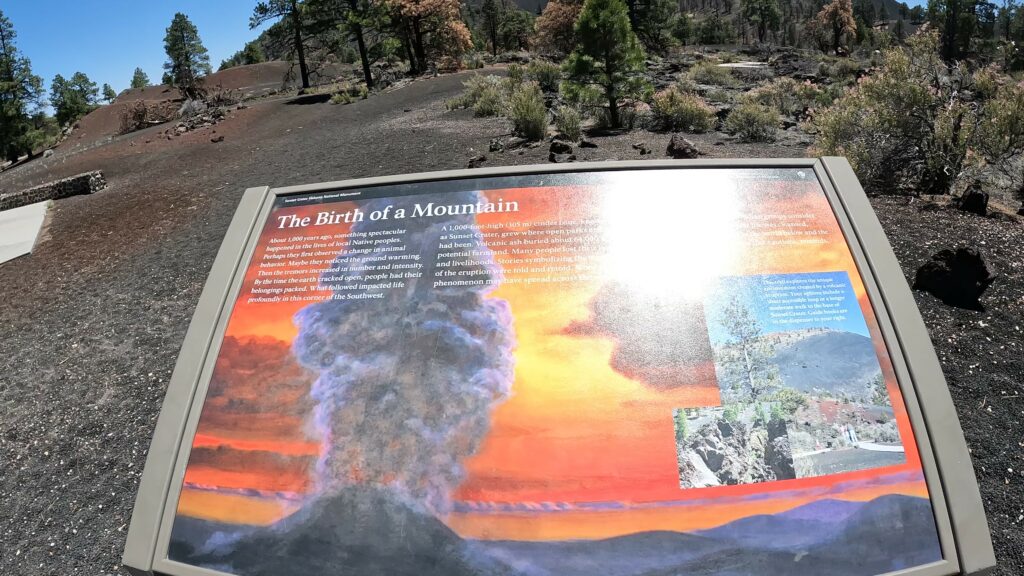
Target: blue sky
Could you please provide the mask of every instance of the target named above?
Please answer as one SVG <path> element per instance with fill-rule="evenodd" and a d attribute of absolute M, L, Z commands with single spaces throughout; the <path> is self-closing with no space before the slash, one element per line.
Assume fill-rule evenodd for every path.
<path fill-rule="evenodd" d="M 717 289 L 710 291 L 705 306 L 710 339 L 714 345 L 732 340 L 719 322 L 723 309 L 734 296 L 738 296 L 757 320 L 763 332 L 768 333 L 817 328 L 825 328 L 868 336 L 867 326 L 847 273 L 843 272 L 821 272 L 817 273 L 744 276 L 720 278 Z M 813 313 L 816 298 L 820 300 L 817 314 Z M 781 306 L 792 306 L 791 311 L 782 310 Z M 776 299 L 773 311 L 770 299 Z"/>
<path fill-rule="evenodd" d="M 12 22 L 18 35 L 17 44 L 22 53 L 31 60 L 34 74 L 42 77 L 47 91 L 56 73 L 69 78 L 76 71 L 84 72 L 99 86 L 107 82 L 118 92 L 128 87 L 135 68 L 140 66 L 154 83 L 160 83 L 164 59 L 163 40 L 166 29 L 176 12 L 184 12 L 196 26 L 209 54 L 213 69 L 269 25 L 250 31 L 248 21 L 257 0 L 0 0 L 0 9 Z"/>

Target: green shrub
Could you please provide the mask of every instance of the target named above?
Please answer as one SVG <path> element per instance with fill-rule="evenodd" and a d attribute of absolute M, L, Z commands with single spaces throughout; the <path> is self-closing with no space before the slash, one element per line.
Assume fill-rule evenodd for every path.
<path fill-rule="evenodd" d="M 730 103 L 734 101 L 733 95 L 728 91 L 721 89 L 715 89 L 707 92 L 707 101 L 713 102 Z"/>
<path fill-rule="evenodd" d="M 778 403 L 778 406 L 785 416 L 791 416 L 808 404 L 807 396 L 801 392 L 791 388 L 782 387 L 775 391 L 770 399 Z"/>
<path fill-rule="evenodd" d="M 741 102 L 749 102 L 771 107 L 777 110 L 780 114 L 789 115 L 796 115 L 808 108 L 812 108 L 818 100 L 822 91 L 815 84 L 808 82 L 800 82 L 788 77 L 782 77 L 749 91 L 741 97 Z"/>
<path fill-rule="evenodd" d="M 715 55 L 719 63 L 734 63 L 740 61 L 740 57 L 738 53 L 729 51 L 725 51 L 727 52 L 722 52 Z"/>
<path fill-rule="evenodd" d="M 355 48 L 345 43 L 338 52 L 338 57 L 341 63 L 352 64 L 359 60 L 359 55 Z M 257 46 L 259 44 L 253 44 Z"/>
<path fill-rule="evenodd" d="M 947 66 L 938 56 L 939 37 L 936 31 L 924 31 L 908 39 L 906 49 L 896 47 L 885 52 L 883 66 L 842 95 L 833 105 L 815 115 L 814 122 L 817 134 L 814 154 L 846 156 L 866 188 L 875 193 L 948 194 L 957 177 L 973 164 L 998 164 L 1024 148 L 1024 88 L 1007 78 L 997 81 L 991 78 L 992 70 L 972 71 L 964 65 Z"/>
<path fill-rule="evenodd" d="M 582 135 L 581 124 L 582 119 L 579 111 L 575 107 L 569 106 L 560 106 L 555 113 L 555 126 L 560 133 L 571 141 L 578 141 Z"/>
<path fill-rule="evenodd" d="M 462 95 L 446 101 L 446 107 L 450 110 L 465 108 L 474 108 L 479 100 L 483 97 L 485 92 L 496 91 L 500 93 L 507 90 L 502 78 L 492 75 L 473 75 L 463 83 L 465 89 Z"/>
<path fill-rule="evenodd" d="M 756 83 L 765 81 L 774 78 L 774 74 L 771 69 L 765 66 L 757 67 L 741 67 L 731 68 L 734 75 L 743 81 L 749 83 Z"/>
<path fill-rule="evenodd" d="M 517 84 L 523 82 L 526 72 L 524 67 L 519 64 L 513 63 L 508 65 L 507 70 L 507 76 L 509 80 Z"/>
<path fill-rule="evenodd" d="M 857 61 L 851 58 L 827 58 L 819 64 L 819 75 L 827 77 L 833 80 L 853 79 L 861 69 L 861 64 Z"/>
<path fill-rule="evenodd" d="M 780 120 L 778 112 L 773 108 L 759 104 L 748 102 L 740 104 L 730 112 L 724 123 L 725 130 L 746 142 L 766 142 L 774 140 Z"/>
<path fill-rule="evenodd" d="M 697 83 L 687 73 L 679 77 L 675 85 L 676 88 L 683 92 L 695 94 L 699 92 Z"/>
<path fill-rule="evenodd" d="M 559 65 L 545 60 L 533 60 L 527 65 L 526 72 L 526 78 L 537 82 L 542 90 L 546 92 L 557 92 L 562 78 L 561 69 Z"/>
<path fill-rule="evenodd" d="M 508 117 L 512 121 L 514 132 L 518 135 L 529 140 L 537 141 L 541 140 L 546 136 L 547 128 L 547 110 L 544 103 L 543 95 L 537 83 L 529 82 L 515 86 L 509 99 L 508 112 Z"/>
<path fill-rule="evenodd" d="M 716 118 L 714 109 L 710 106 L 699 95 L 683 92 L 673 86 L 655 95 L 652 104 L 654 120 L 662 129 L 674 131 L 680 130 L 689 132 L 700 133 L 706 132 L 713 127 Z"/>
<path fill-rule="evenodd" d="M 487 86 L 481 91 L 472 107 L 475 117 L 488 117 L 499 116 L 504 112 L 505 106 L 505 97 L 500 88 L 496 86 Z"/>
<path fill-rule="evenodd" d="M 629 130 L 638 128 L 645 129 L 652 128 L 654 123 L 651 107 L 645 103 L 631 101 L 624 105 L 620 105 L 618 112 L 618 125 L 613 124 L 607 107 L 598 108 L 594 116 L 596 121 L 595 127 L 599 129 L 616 129 L 623 128 Z"/>
<path fill-rule="evenodd" d="M 464 69 L 473 70 L 480 69 L 484 67 L 486 63 L 483 57 L 480 53 L 475 52 L 462 56 L 462 66 Z"/>
<path fill-rule="evenodd" d="M 696 63 L 687 73 L 690 79 L 699 84 L 723 86 L 737 86 L 737 81 L 731 70 L 731 69 L 719 66 L 713 62 L 705 61 Z"/>
<path fill-rule="evenodd" d="M 329 102 L 331 104 L 337 105 L 338 104 L 348 104 L 353 101 L 352 97 L 349 95 L 347 91 L 342 91 L 334 94 L 330 97 Z"/>
<path fill-rule="evenodd" d="M 732 405 L 726 405 L 723 411 L 722 415 L 722 419 L 727 422 L 733 424 L 737 423 L 739 420 L 739 413 L 736 406 Z"/>

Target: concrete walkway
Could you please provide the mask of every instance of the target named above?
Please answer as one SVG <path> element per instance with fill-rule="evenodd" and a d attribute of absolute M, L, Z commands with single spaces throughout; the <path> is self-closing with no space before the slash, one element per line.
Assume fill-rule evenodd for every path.
<path fill-rule="evenodd" d="M 39 236 L 49 208 L 50 200 L 7 210 L 0 211 L 0 264 L 31 252 Z"/>

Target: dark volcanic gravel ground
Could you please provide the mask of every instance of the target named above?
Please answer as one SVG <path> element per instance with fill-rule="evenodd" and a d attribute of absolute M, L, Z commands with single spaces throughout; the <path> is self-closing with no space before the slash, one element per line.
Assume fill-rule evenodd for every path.
<path fill-rule="evenodd" d="M 226 141 L 213 145 L 210 129 L 170 141 L 156 138 L 157 129 L 131 135 L 80 154 L 58 154 L 0 175 L 0 189 L 9 190 L 91 169 L 103 169 L 111 185 L 101 193 L 56 202 L 48 239 L 31 255 L 0 267 L 0 576 L 117 573 L 138 479 L 168 378 L 205 278 L 242 190 L 248 186 L 293 184 L 367 176 L 464 167 L 468 159 L 487 150 L 488 139 L 508 133 L 505 121 L 472 119 L 468 111 L 444 112 L 443 100 L 458 94 L 464 75 L 435 78 L 347 106 L 301 105 L 267 101 L 236 112 L 214 128 Z M 917 295 L 942 360 L 974 456 L 1004 575 L 1024 573 L 1022 441 L 1019 422 L 1023 413 L 1021 339 L 1024 320 L 1021 268 L 1024 228 L 1018 223 L 996 222 L 948 212 L 921 213 L 904 201 L 880 200 L 875 203 L 908 275 L 934 251 L 969 240 L 978 243 L 1004 274 L 983 299 L 989 311 L 981 313 L 949 308 L 927 295 Z M 786 134 L 778 145 L 739 145 L 715 134 L 694 139 L 709 155 L 722 157 L 803 156 L 803 140 Z M 643 141 L 655 152 L 642 158 L 662 158 L 667 135 L 637 134 L 595 139 L 600 148 L 582 153 L 580 160 L 641 159 L 631 144 Z M 546 162 L 546 146 L 517 152 L 489 153 L 484 166 Z"/>
<path fill-rule="evenodd" d="M 942 248 L 975 246 L 1000 275 L 980 299 L 986 311 L 975 311 L 947 306 L 926 292 L 914 291 L 915 297 L 942 365 L 974 463 L 996 549 L 999 566 L 995 574 L 1024 575 L 1024 383 L 1024 224 L 971 215 L 949 208 L 935 210 L 929 203 L 898 198 L 873 199 L 873 204 L 907 278 L 912 283 L 917 268 Z"/>

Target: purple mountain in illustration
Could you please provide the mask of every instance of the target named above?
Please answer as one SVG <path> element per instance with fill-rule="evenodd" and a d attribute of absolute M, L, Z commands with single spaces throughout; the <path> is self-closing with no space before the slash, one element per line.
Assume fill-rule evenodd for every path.
<path fill-rule="evenodd" d="M 888 572 L 903 567 L 935 561 L 941 558 L 930 503 L 926 499 L 895 495 L 881 497 L 866 503 L 826 500 L 805 505 L 779 514 L 747 517 L 700 533 L 648 532 L 595 541 L 547 542 L 476 542 L 480 547 L 526 576 L 589 576 L 595 574 L 618 576 L 689 576 L 695 574 L 721 576 L 863 576 Z"/>
<path fill-rule="evenodd" d="M 829 499 L 813 502 L 775 515 L 757 515 L 739 519 L 715 528 L 698 532 L 700 535 L 718 540 L 741 542 L 744 546 L 762 548 L 772 550 L 791 550 L 796 551 L 811 546 L 836 533 L 844 527 L 844 520 L 862 508 L 863 503 Z"/>
<path fill-rule="evenodd" d="M 175 540 L 170 558 L 246 576 L 294 576 L 314 574 L 377 576 L 391 575 L 504 576 L 784 576 L 870 576 L 942 559 L 929 500 L 901 495 L 883 496 L 864 503 L 824 500 L 777 514 L 747 517 L 700 533 L 653 531 L 600 540 L 531 542 L 464 540 L 430 514 L 415 511 L 381 491 L 359 489 L 317 502 L 274 526 L 232 536 L 228 527 L 180 517 L 175 531 L 216 539 L 212 542 Z"/>
<path fill-rule="evenodd" d="M 831 524 L 841 522 L 862 508 L 863 503 L 831 499 L 826 499 L 813 502 L 785 511 L 774 516 L 795 520 L 817 521 Z"/>

